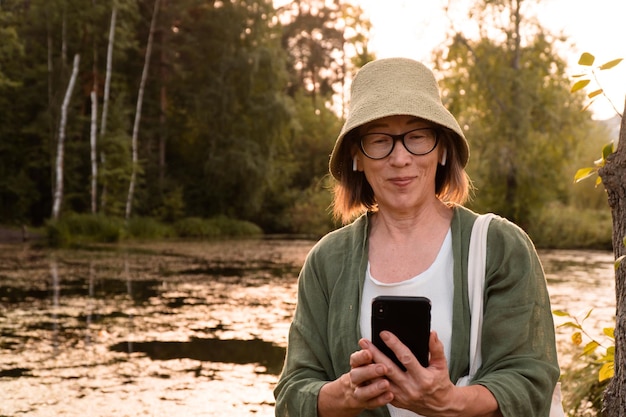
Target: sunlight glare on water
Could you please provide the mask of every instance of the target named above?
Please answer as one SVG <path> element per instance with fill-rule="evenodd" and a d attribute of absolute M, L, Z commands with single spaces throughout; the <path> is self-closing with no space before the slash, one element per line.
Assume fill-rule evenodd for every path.
<path fill-rule="evenodd" d="M 274 400 L 272 394 L 282 363 L 289 324 L 295 308 L 297 274 L 314 241 L 257 239 L 220 242 L 175 242 L 136 244 L 131 248 L 105 247 L 100 249 L 45 251 L 22 245 L 1 245 L 0 254 L 0 415 L 95 417 L 148 415 L 223 416 L 274 416 Z M 587 251 L 548 251 L 541 252 L 554 308 L 584 315 L 591 308 L 595 308 L 587 323 L 593 328 L 612 324 L 615 309 L 614 280 L 611 253 Z M 571 350 L 570 331 L 558 331 L 559 352 Z"/>

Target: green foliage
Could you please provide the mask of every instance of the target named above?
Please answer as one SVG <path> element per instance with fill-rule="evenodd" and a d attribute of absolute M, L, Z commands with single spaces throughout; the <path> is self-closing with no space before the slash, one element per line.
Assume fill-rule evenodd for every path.
<path fill-rule="evenodd" d="M 610 211 L 605 209 L 582 209 L 556 202 L 544 205 L 541 209 L 535 211 L 532 221 L 526 229 L 538 248 L 567 249 L 580 248 L 610 250 L 612 246 L 612 220 Z"/>
<path fill-rule="evenodd" d="M 144 98 L 139 143 L 139 176 L 135 194 L 134 213 L 139 217 L 152 216 L 169 223 L 185 217 L 209 218 L 218 214 L 255 221 L 272 231 L 293 232 L 288 213 L 301 193 L 326 174 L 328 153 L 341 123 L 327 105 L 333 102 L 333 94 L 345 90 L 345 77 L 353 64 L 344 58 L 341 51 L 356 51 L 361 58 L 369 55 L 366 48 L 369 23 L 360 17 L 360 8 L 347 2 L 289 5 L 301 9 L 276 11 L 271 0 L 241 0 L 229 2 L 185 0 L 163 4 L 158 17 L 158 26 Z M 60 107 L 71 68 L 68 61 L 75 53 L 81 56 L 80 74 L 67 119 L 63 212 L 85 213 L 90 211 L 90 114 L 89 93 L 95 89 L 98 101 L 98 112 L 102 111 L 109 29 L 113 3 L 117 8 L 110 91 L 106 132 L 98 132 L 97 144 L 98 166 L 98 212 L 111 217 L 123 216 L 131 171 L 130 136 L 136 109 L 136 98 L 154 0 L 96 2 L 73 8 L 64 0 L 5 0 L 0 3 L 0 115 L 0 222 L 42 224 L 51 212 L 53 176 Z M 307 28 L 323 34 L 322 38 L 307 35 Z M 299 41 L 282 43 L 286 38 Z M 299 54 L 310 50 L 314 55 Z"/>
<path fill-rule="evenodd" d="M 13 13 L 0 9 L 0 38 L 2 41 L 0 44 L 0 92 L 8 88 L 15 88 L 20 86 L 21 82 L 16 80 L 19 73 L 19 64 L 23 58 L 24 54 L 24 46 L 15 27 L 11 24 L 13 20 Z"/>
<path fill-rule="evenodd" d="M 55 221 L 48 222 L 46 226 L 46 233 L 49 245 L 53 247 L 66 247 L 78 244 L 101 242 L 102 243 L 112 243 L 120 241 L 123 237 L 125 233 L 124 219 L 115 217 L 108 217 L 100 215 L 82 214 L 68 214 Z"/>
<path fill-rule="evenodd" d="M 330 190 L 330 184 L 332 181 L 328 176 L 324 180 L 312 185 L 306 190 L 302 192 L 289 213 L 293 232 L 319 237 L 334 229 L 336 226 L 333 222 L 330 210 L 332 194 Z"/>
<path fill-rule="evenodd" d="M 184 238 L 211 238 L 218 237 L 220 232 L 216 224 L 207 222 L 204 218 L 192 217 L 179 220 L 173 226 L 177 236 Z"/>
<path fill-rule="evenodd" d="M 168 223 L 172 223 L 178 220 L 184 216 L 185 208 L 183 193 L 183 189 L 179 186 L 170 191 L 165 193 L 162 204 L 154 210 L 154 215 L 160 220 Z"/>
<path fill-rule="evenodd" d="M 511 36 L 521 30 L 516 24 L 527 30 L 530 23 L 522 17 L 521 21 L 506 21 L 500 29 L 510 37 L 505 39 L 492 39 L 484 35 L 478 39 L 468 39 L 459 34 L 452 39 L 447 52 L 440 52 L 437 58 L 437 66 L 445 77 L 442 82 L 444 102 L 466 130 L 471 149 L 468 171 L 477 188 L 476 197 L 470 206 L 481 211 L 493 211 L 506 217 L 527 228 L 535 221 L 535 210 L 555 200 L 567 202 L 572 184 L 567 179 L 570 160 L 577 157 L 578 147 L 588 139 L 594 123 L 589 112 L 579 112 L 583 98 L 581 94 L 571 96 L 568 79 L 565 75 L 566 62 L 555 52 L 555 38 L 540 27 L 532 27 L 533 37 L 527 37 L 523 43 L 516 42 Z M 490 11 L 482 18 L 487 21 Z"/>
<path fill-rule="evenodd" d="M 98 169 L 99 211 L 104 215 L 124 217 L 125 205 L 132 165 L 130 144 L 131 140 L 131 115 L 127 108 L 127 94 L 120 93 L 110 100 L 107 124 L 107 132 L 98 139 Z"/>
<path fill-rule="evenodd" d="M 280 178 L 280 165 L 289 120 L 290 102 L 281 94 L 286 84 L 285 57 L 279 46 L 275 27 L 268 26 L 273 13 L 271 3 L 266 1 L 226 2 L 220 7 L 180 8 L 180 29 L 171 39 L 171 47 L 179 53 L 174 63 L 175 71 L 169 84 L 173 108 L 170 129 L 179 133 L 176 148 L 169 153 L 174 166 L 171 172 L 176 181 L 185 185 L 185 204 L 189 213 L 206 217 L 219 213 L 248 219 L 257 216 L 263 204 L 264 195 Z"/>
<path fill-rule="evenodd" d="M 558 317 L 563 317 L 568 320 L 557 327 L 572 330 L 571 340 L 574 346 L 577 357 L 565 371 L 562 377 L 562 383 L 564 387 L 564 408 L 571 415 L 598 415 L 602 408 L 603 393 L 609 381 L 614 375 L 614 363 L 615 343 L 614 328 L 604 328 L 602 336 L 604 340 L 600 340 L 588 333 L 584 326 L 584 322 L 589 318 L 593 310 L 589 310 L 585 316 L 581 319 L 565 311 L 556 310 L 552 313 Z"/>
<path fill-rule="evenodd" d="M 182 219 L 176 222 L 173 227 L 177 236 L 184 238 L 211 238 L 232 237 L 255 236 L 262 234 L 262 230 L 257 226 L 249 222 L 231 219 L 225 216 L 220 215 L 210 219 L 205 219 L 194 217 Z"/>
<path fill-rule="evenodd" d="M 614 152 L 614 147 L 612 143 L 605 145 L 602 149 L 602 154 L 601 158 L 595 161 L 593 167 L 580 168 L 576 173 L 573 181 L 577 183 L 594 175 L 597 175 L 599 169 L 605 166 L 607 157 Z M 596 185 L 600 185 L 602 181 L 601 177 L 598 176 L 596 179 Z"/>
<path fill-rule="evenodd" d="M 209 219 L 195 218 L 188 218 L 182 219 L 170 225 L 148 217 L 133 217 L 126 222 L 122 217 L 109 217 L 101 215 L 83 214 L 72 214 L 63 215 L 58 221 L 51 221 L 47 223 L 45 232 L 48 243 L 51 247 L 69 247 L 94 243 L 114 243 L 130 240 L 158 240 L 170 238 L 219 238 L 259 236 L 263 234 L 262 229 L 251 222 L 233 219 L 221 215 Z"/>
<path fill-rule="evenodd" d="M 126 227 L 127 235 L 129 238 L 140 239 L 145 239 L 156 240 L 174 236 L 172 228 L 152 218 L 146 217 L 133 217 L 127 221 Z"/>

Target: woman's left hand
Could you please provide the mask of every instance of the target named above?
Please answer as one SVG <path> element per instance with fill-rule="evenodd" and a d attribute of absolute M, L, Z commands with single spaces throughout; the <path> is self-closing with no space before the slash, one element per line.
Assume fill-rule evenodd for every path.
<path fill-rule="evenodd" d="M 408 409 L 422 415 L 453 416 L 464 415 L 492 415 L 498 415 L 498 406 L 493 395 L 483 386 L 457 387 L 450 379 L 443 345 L 437 336 L 436 332 L 431 332 L 429 342 L 430 358 L 428 368 L 423 367 L 409 349 L 395 335 L 385 330 L 381 335 L 382 339 L 396 355 L 407 371 L 403 371 L 369 341 L 363 338 L 359 343 L 362 349 L 370 351 L 373 357 L 374 363 L 384 363 L 387 368 L 386 378 L 390 381 L 390 390 L 393 394 L 394 398 L 391 404 L 399 408 Z"/>

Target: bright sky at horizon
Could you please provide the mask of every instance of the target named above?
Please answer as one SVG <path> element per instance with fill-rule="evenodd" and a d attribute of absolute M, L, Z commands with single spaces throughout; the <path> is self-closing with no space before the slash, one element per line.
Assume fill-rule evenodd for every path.
<path fill-rule="evenodd" d="M 372 23 L 369 47 L 379 58 L 395 56 L 403 56 L 429 62 L 432 50 L 444 42 L 450 24 L 443 7 L 448 3 L 453 19 L 458 22 L 466 15 L 468 0 L 354 0 L 363 7 L 366 16 Z M 537 6 L 536 14 L 541 24 L 556 34 L 561 33 L 568 37 L 571 47 L 562 50 L 560 54 L 569 63 L 571 75 L 581 72 L 577 62 L 582 52 L 590 52 L 596 56 L 596 64 L 601 64 L 616 58 L 626 58 L 626 0 L 541 0 Z M 626 60 L 613 69 L 601 72 L 598 77 L 600 85 L 619 111 L 623 111 L 626 92 Z M 598 96 L 590 108 L 597 119 L 605 119 L 615 116 L 615 112 L 608 99 Z M 597 84 L 592 84 L 594 89 L 598 88 Z"/>

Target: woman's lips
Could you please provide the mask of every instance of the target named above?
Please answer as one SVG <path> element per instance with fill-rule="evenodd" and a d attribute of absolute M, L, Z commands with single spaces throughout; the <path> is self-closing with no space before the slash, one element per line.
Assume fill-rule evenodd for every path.
<path fill-rule="evenodd" d="M 393 177 L 395 178 L 390 178 L 389 181 L 393 184 L 397 186 L 405 186 L 412 182 L 413 178 L 414 177 Z"/>

